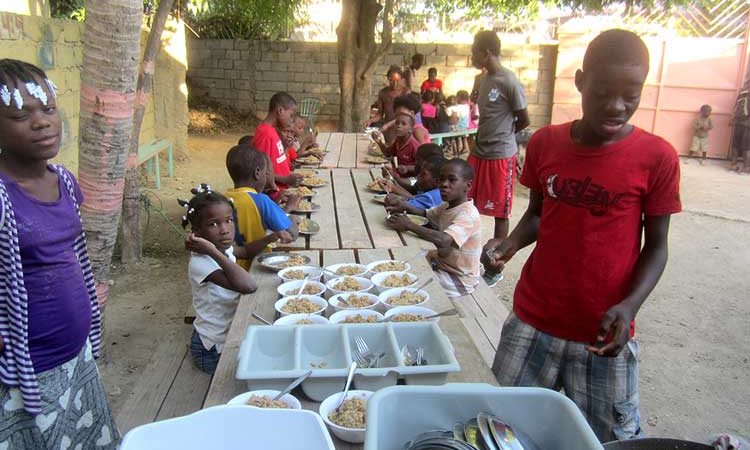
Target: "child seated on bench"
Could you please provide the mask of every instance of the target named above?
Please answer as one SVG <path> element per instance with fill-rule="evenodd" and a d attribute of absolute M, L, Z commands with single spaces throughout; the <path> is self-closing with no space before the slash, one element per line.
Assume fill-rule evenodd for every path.
<path fill-rule="evenodd" d="M 441 154 L 438 156 L 434 156 L 420 162 L 418 166 L 420 170 L 415 184 L 416 190 L 421 193 L 414 195 L 401 195 L 393 193 L 389 193 L 385 199 L 385 203 L 386 207 L 392 207 L 404 210 L 408 212 L 412 210 L 427 209 L 435 207 L 442 203 L 438 185 L 441 170 L 446 161 Z"/>
<path fill-rule="evenodd" d="M 227 170 L 234 183 L 234 187 L 226 192 L 226 196 L 234 201 L 236 221 L 235 219 L 236 233 L 234 239 L 237 245 L 242 246 L 246 252 L 246 258 L 240 259 L 238 263 L 247 270 L 253 257 L 266 250 L 270 243 L 278 241 L 286 245 L 297 239 L 297 226 L 275 202 L 263 192 L 272 176 L 270 162 L 267 156 L 247 145 L 234 146 L 228 151 L 226 159 Z M 295 209 L 297 205 L 286 205 Z"/>
<path fill-rule="evenodd" d="M 424 192 L 414 181 L 414 179 L 407 177 L 403 177 L 397 170 L 392 167 L 383 167 L 382 174 L 385 177 L 392 177 L 394 181 L 386 180 L 381 181 L 381 187 L 390 193 L 394 193 L 406 197 L 410 197 Z M 421 169 L 421 164 L 426 160 L 435 157 L 443 157 L 443 151 L 440 146 L 431 143 L 429 144 L 423 144 L 418 147 L 416 157 L 415 172 L 418 174 Z"/>
<path fill-rule="evenodd" d="M 481 222 L 479 212 L 467 196 L 473 180 L 473 170 L 467 162 L 461 159 L 451 159 L 442 166 L 439 184 L 442 204 L 429 209 L 420 209 L 401 205 L 387 208 L 391 216 L 386 220 L 387 225 L 398 231 L 412 231 L 418 236 L 435 244 L 437 249 L 429 252 L 427 256 L 441 285 L 449 297 L 457 297 L 467 295 L 474 291 L 480 280 L 480 258 L 482 249 Z M 427 217 L 434 229 L 430 229 L 416 224 L 401 212 L 407 212 Z"/>

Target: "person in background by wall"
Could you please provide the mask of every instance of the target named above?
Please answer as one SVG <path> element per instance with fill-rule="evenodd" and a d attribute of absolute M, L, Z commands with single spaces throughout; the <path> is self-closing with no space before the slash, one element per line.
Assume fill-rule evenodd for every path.
<path fill-rule="evenodd" d="M 393 120 L 395 116 L 394 102 L 396 98 L 401 96 L 410 92 L 410 89 L 404 86 L 402 82 L 402 71 L 398 66 L 394 65 L 389 67 L 386 76 L 389 84 L 379 91 L 376 102 L 377 113 L 372 116 L 366 123 L 366 127 L 379 127 Z M 391 142 L 393 138 L 392 133 L 386 137 L 386 142 Z"/>
<path fill-rule="evenodd" d="M 421 113 L 423 124 L 431 134 L 435 132 L 436 124 L 435 124 L 437 113 L 437 108 L 435 105 L 435 100 L 436 92 L 428 90 L 423 92 L 421 96 L 422 102 L 422 111 Z"/>
<path fill-rule="evenodd" d="M 523 88 L 513 72 L 501 65 L 500 60 L 501 42 L 494 31 L 481 31 L 475 35 L 472 47 L 472 63 L 476 68 L 488 70 L 486 76 L 480 77 L 477 99 L 479 110 L 479 120 L 475 143 L 472 148 L 468 161 L 475 170 L 475 181 L 469 194 L 481 214 L 495 218 L 494 239 L 504 239 L 508 235 L 512 201 L 513 186 L 515 177 L 517 148 L 515 134 L 529 125 L 526 100 Z M 493 286 L 502 279 L 502 272 L 493 273 L 491 267 L 482 275 L 489 286 Z"/>
<path fill-rule="evenodd" d="M 746 173 L 750 172 L 750 98 L 748 95 L 748 89 L 743 89 L 739 95 L 735 107 L 732 123 L 733 129 L 731 151 L 731 162 L 730 169 L 739 172 L 744 169 Z"/>
<path fill-rule="evenodd" d="M 697 152 L 701 152 L 702 156 L 700 162 L 701 166 L 706 158 L 708 146 L 708 132 L 714 127 L 710 117 L 712 110 L 710 105 L 705 104 L 701 106 L 699 116 L 694 119 L 693 124 L 693 133 L 692 142 L 689 151 L 689 156 L 693 157 Z"/>
<path fill-rule="evenodd" d="M 437 78 L 437 70 L 434 66 L 428 69 L 428 79 L 424 80 L 421 86 L 421 92 L 424 93 L 429 91 L 442 93 L 443 81 Z"/>
<path fill-rule="evenodd" d="M 424 55 L 419 53 L 415 53 L 411 59 L 411 64 L 405 67 L 403 71 L 404 85 L 410 90 L 415 90 L 416 87 L 415 84 L 418 83 L 417 72 L 423 65 L 425 59 Z"/>

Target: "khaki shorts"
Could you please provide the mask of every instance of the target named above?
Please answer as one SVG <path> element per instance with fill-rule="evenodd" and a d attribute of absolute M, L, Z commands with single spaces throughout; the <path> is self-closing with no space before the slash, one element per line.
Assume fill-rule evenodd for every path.
<path fill-rule="evenodd" d="M 691 154 L 697 152 L 706 153 L 708 150 L 708 141 L 707 137 L 703 137 L 693 136 L 691 145 L 689 150 Z"/>

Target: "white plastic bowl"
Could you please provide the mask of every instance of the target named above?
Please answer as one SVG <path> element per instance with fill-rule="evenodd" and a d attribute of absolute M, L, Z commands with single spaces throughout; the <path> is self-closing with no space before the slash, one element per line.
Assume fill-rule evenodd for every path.
<path fill-rule="evenodd" d="M 325 423 L 336 437 L 344 441 L 357 444 L 363 443 L 365 438 L 365 428 L 357 429 L 343 427 L 335 424 L 328 418 L 329 414 L 333 411 L 339 400 L 343 392 L 338 392 L 328 397 L 320 404 L 319 413 Z M 347 399 L 354 397 L 368 399 L 374 392 L 359 390 L 350 390 L 347 394 Z"/>
<path fill-rule="evenodd" d="M 331 272 L 323 272 L 324 281 L 328 281 L 338 276 L 333 275 L 340 267 L 347 266 L 354 266 L 360 269 L 361 271 L 360 273 L 352 275 L 337 275 L 340 276 L 345 276 L 366 277 L 368 273 L 367 267 L 364 265 L 352 262 L 350 263 L 342 263 L 330 265 L 324 268 Z"/>
<path fill-rule="evenodd" d="M 385 316 L 386 318 L 402 314 L 410 314 L 419 315 L 424 317 L 434 315 L 435 311 L 425 307 L 419 306 L 398 306 L 396 307 L 392 307 L 386 311 Z M 439 321 L 439 318 L 428 319 L 431 321 Z"/>
<path fill-rule="evenodd" d="M 418 281 L 417 275 L 410 273 L 402 271 L 399 272 L 395 271 L 391 271 L 387 272 L 382 272 L 374 274 L 371 279 L 377 290 L 379 294 L 394 287 L 383 286 L 383 282 L 387 277 L 392 275 L 401 276 L 405 274 L 409 276 L 412 281 L 412 283 L 406 286 L 399 286 L 402 287 L 415 287 Z"/>
<path fill-rule="evenodd" d="M 429 294 L 424 290 L 418 290 L 419 294 L 423 296 L 424 300 L 418 304 L 412 305 L 392 305 L 388 303 L 388 299 L 393 296 L 398 296 L 404 291 L 417 292 L 415 288 L 394 288 L 383 291 L 378 297 L 381 303 L 385 306 L 386 312 L 390 310 L 399 306 L 424 306 L 425 303 L 429 301 Z"/>
<path fill-rule="evenodd" d="M 348 292 L 346 293 L 336 294 L 329 299 L 330 305 L 334 308 L 335 312 L 341 311 L 364 310 L 374 310 L 377 306 L 379 302 L 378 296 L 367 292 Z M 339 301 L 340 297 L 346 300 L 352 295 L 363 296 L 367 298 L 371 301 L 371 305 L 366 307 L 353 307 L 347 306 Z"/>
<path fill-rule="evenodd" d="M 274 399 L 281 391 L 275 390 L 256 390 L 241 394 L 231 399 L 227 404 L 230 405 L 246 405 L 254 408 L 256 406 L 248 405 L 247 403 L 252 396 L 266 396 Z M 301 409 L 301 403 L 297 398 L 290 394 L 286 394 L 279 399 L 288 405 L 288 408 L 277 408 L 280 409 Z"/>
<path fill-rule="evenodd" d="M 320 281 L 323 271 L 319 267 L 311 266 L 295 266 L 281 269 L 277 274 L 282 280 L 282 282 L 300 281 L 286 277 L 286 273 L 295 270 L 300 270 L 304 272 L 306 277 L 307 275 L 311 281 Z"/>
<path fill-rule="evenodd" d="M 329 319 L 330 323 L 337 324 L 342 323 L 348 317 L 353 316 L 360 315 L 364 317 L 373 316 L 377 317 L 377 321 L 381 321 L 384 317 L 382 314 L 376 311 L 368 309 L 357 309 L 353 310 L 342 310 L 335 313 L 331 315 Z"/>
<path fill-rule="evenodd" d="M 277 287 L 277 291 L 280 297 L 285 297 L 293 295 L 297 295 L 296 294 L 302 286 L 304 280 L 294 280 L 283 283 Z M 313 295 L 321 297 L 324 297 L 326 289 L 326 285 L 318 281 L 308 280 L 306 286 L 315 286 L 321 291 L 316 294 L 302 294 L 305 295 Z M 294 294 L 291 294 L 287 291 L 291 291 L 294 290 Z"/>
<path fill-rule="evenodd" d="M 409 272 L 411 269 L 411 265 L 407 262 L 402 261 L 398 260 L 379 260 L 368 264 L 367 266 L 368 272 L 372 275 L 374 275 L 382 272 L 377 272 L 373 269 L 380 264 L 384 263 L 395 262 L 404 262 L 405 264 L 405 269 L 402 271 Z"/>
<path fill-rule="evenodd" d="M 274 322 L 273 325 L 307 325 L 305 324 L 298 324 L 299 320 L 303 320 L 307 319 L 313 323 L 309 325 L 318 324 L 330 324 L 329 320 L 321 315 L 315 314 L 289 314 L 281 317 Z"/>
<path fill-rule="evenodd" d="M 327 301 L 323 298 L 318 296 L 302 295 L 301 298 L 306 298 L 312 302 L 317 304 L 320 308 L 316 311 L 310 314 L 314 314 L 321 315 L 325 311 L 328 305 Z M 288 316 L 294 313 L 290 313 L 282 311 L 282 308 L 290 299 L 297 298 L 297 296 L 287 296 L 289 297 L 284 297 L 276 302 L 275 301 L 274 307 L 277 312 L 282 316 Z"/>
<path fill-rule="evenodd" d="M 373 288 L 373 282 L 366 278 L 362 277 L 350 277 L 356 279 L 363 288 L 357 291 L 341 291 L 334 288 L 335 284 L 336 285 L 347 277 L 339 277 L 329 280 L 326 284 L 327 290 L 334 295 L 345 293 L 360 292 L 366 292 Z"/>

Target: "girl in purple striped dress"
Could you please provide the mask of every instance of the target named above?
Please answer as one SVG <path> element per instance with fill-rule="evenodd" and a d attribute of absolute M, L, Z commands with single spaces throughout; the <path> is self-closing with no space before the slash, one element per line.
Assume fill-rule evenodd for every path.
<path fill-rule="evenodd" d="M 21 449 L 115 449 L 119 441 L 119 434 L 112 417 L 94 359 L 100 347 L 100 315 L 79 212 L 82 195 L 73 175 L 64 168 L 48 162 L 60 152 L 61 122 L 57 109 L 55 86 L 38 67 L 17 60 L 0 59 L 0 434 L 0 450 Z"/>

